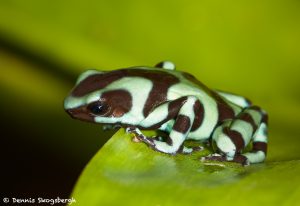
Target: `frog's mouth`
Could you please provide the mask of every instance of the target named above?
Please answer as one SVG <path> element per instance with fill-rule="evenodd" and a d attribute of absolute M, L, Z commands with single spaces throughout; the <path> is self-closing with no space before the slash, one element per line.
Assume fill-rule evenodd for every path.
<path fill-rule="evenodd" d="M 86 110 L 85 107 L 78 107 L 80 108 L 67 109 L 65 110 L 72 118 L 84 121 L 93 122 L 94 122 L 94 116 L 91 115 L 84 110 Z"/>

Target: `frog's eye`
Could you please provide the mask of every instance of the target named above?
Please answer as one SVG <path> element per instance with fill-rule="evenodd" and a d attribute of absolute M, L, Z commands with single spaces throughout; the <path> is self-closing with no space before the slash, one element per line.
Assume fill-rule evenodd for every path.
<path fill-rule="evenodd" d="M 95 103 L 91 103 L 87 108 L 92 114 L 96 115 L 100 115 L 106 113 L 108 110 L 108 106 L 100 102 L 93 102 Z"/>

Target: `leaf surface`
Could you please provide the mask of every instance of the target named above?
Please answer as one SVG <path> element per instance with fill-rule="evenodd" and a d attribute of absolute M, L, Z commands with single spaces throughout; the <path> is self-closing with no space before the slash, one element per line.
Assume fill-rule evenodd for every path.
<path fill-rule="evenodd" d="M 200 157 L 207 154 L 208 150 L 197 152 L 191 155 L 169 155 L 160 153 L 152 150 L 142 143 L 135 143 L 131 141 L 131 137 L 121 129 L 115 134 L 93 158 L 86 167 L 78 181 L 73 192 L 72 196 L 76 199 L 77 203 L 91 205 L 177 205 L 263 205 L 296 205 L 299 200 L 300 166 L 300 161 L 296 160 L 277 162 L 270 162 L 243 167 L 235 163 L 227 163 L 209 162 L 203 163 L 199 161 Z"/>

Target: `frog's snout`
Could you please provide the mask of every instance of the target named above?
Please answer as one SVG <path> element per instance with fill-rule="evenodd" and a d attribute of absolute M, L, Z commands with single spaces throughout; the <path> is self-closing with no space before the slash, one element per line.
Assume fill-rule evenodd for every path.
<path fill-rule="evenodd" d="M 76 117 L 79 113 L 77 110 L 73 109 L 65 109 L 65 110 L 72 118 L 76 118 Z"/>
<path fill-rule="evenodd" d="M 85 108 L 74 108 L 72 109 L 65 109 L 66 112 L 74 119 L 78 119 L 84 121 L 90 122 L 94 122 L 94 117 L 88 113 L 86 111 L 85 113 Z"/>

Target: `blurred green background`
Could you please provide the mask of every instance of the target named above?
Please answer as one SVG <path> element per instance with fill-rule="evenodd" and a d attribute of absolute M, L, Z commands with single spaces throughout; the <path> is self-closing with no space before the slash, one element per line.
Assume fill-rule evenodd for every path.
<path fill-rule="evenodd" d="M 68 197 L 76 180 L 86 163 L 114 132 L 103 132 L 99 126 L 72 120 L 63 110 L 62 102 L 72 87 L 78 74 L 88 68 L 107 70 L 136 65 L 153 65 L 162 60 L 168 59 L 176 63 L 178 70 L 183 70 L 193 74 L 209 87 L 245 95 L 270 113 L 270 141 L 268 161 L 300 160 L 299 148 L 300 144 L 299 117 L 300 89 L 300 2 L 296 0 L 236 1 L 198 1 L 194 0 L 182 1 L 140 1 L 136 0 L 120 1 L 84 1 L 80 2 L 47 0 L 42 1 L 0 0 L 0 88 L 1 96 L 0 107 L 1 115 L 2 165 L 1 170 L 3 179 L 1 183 L 5 196 L 15 195 L 26 197 L 30 196 Z"/>

